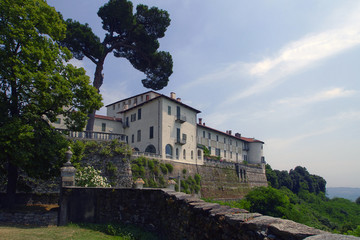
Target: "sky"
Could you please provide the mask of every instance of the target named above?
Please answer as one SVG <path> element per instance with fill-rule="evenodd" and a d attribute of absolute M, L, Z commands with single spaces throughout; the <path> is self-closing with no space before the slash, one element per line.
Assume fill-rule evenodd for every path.
<path fill-rule="evenodd" d="M 236 0 L 219 1 L 215 0 L 144 0 L 133 2 L 134 7 L 138 4 L 152 5 L 169 12 L 171 21 L 164 38 L 160 39 L 160 50 L 170 52 L 173 58 L 174 65 L 168 86 L 159 92 L 168 96 L 173 91 L 184 103 L 202 111 L 198 115 L 210 127 L 223 131 L 230 130 L 234 133 L 238 132 L 247 137 L 254 137 L 265 142 L 264 157 L 273 169 L 289 170 L 299 166 L 306 167 L 309 172 L 323 177 L 327 182 L 327 187 L 360 187 L 360 5 L 360 1 L 354 0 L 331 1 L 325 0 L 260 0 L 256 1 Z M 149 91 L 140 84 L 145 75 L 136 70 L 125 60 L 108 55 L 104 67 L 104 83 L 100 90 L 105 105 L 133 95 Z M 98 9 L 108 1 L 101 0 L 48 0 L 48 4 L 60 11 L 65 19 L 70 18 L 89 25 L 102 40 L 105 33 L 102 29 L 101 20 L 97 15 Z M 74 65 L 84 68 L 92 80 L 96 65 L 85 59 L 83 61 L 71 60 Z M 107 111 L 103 108 L 97 113 L 105 115 Z"/>

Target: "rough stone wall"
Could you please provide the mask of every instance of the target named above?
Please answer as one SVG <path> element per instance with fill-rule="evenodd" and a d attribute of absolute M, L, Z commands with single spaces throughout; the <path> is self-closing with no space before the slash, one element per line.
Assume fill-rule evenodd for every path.
<path fill-rule="evenodd" d="M 246 210 L 238 209 L 207 202 L 186 194 L 164 189 L 125 189 L 103 188 L 86 188 L 68 187 L 63 190 L 59 217 L 61 225 L 71 221 L 77 223 L 84 222 L 101 223 L 116 222 L 129 223 L 142 226 L 157 233 L 161 239 L 188 240 L 215 239 L 230 240 L 243 239 L 247 240 L 252 239 L 275 239 L 279 240 L 292 239 L 304 239 L 310 236 L 333 236 L 333 235 L 292 221 L 266 216 L 256 213 L 250 213 Z M 341 235 L 341 239 L 355 239 L 354 238 Z M 322 238 L 326 239 L 340 239 L 340 238 Z"/>
<path fill-rule="evenodd" d="M 47 226 L 56 226 L 58 221 L 58 212 L 54 210 L 55 211 L 43 212 L 8 212 L 0 211 L 0 223 L 4 223 L 9 224 L 9 223 L 26 225 Z"/>
<path fill-rule="evenodd" d="M 174 167 L 171 177 L 176 177 L 180 173 L 181 177 L 183 169 L 186 169 L 187 175 L 192 176 L 197 173 L 201 175 L 201 197 L 216 199 L 238 199 L 244 197 L 249 192 L 252 187 L 259 186 L 267 186 L 267 181 L 265 171 L 261 166 L 255 165 L 239 165 L 239 167 L 247 173 L 241 180 L 241 176 L 239 176 L 234 163 L 222 163 L 219 161 L 213 161 L 204 165 L 198 165 L 174 162 L 175 161 L 162 161 L 166 163 L 171 163 Z"/>
<path fill-rule="evenodd" d="M 132 176 L 131 171 L 130 160 L 120 155 L 112 157 L 107 157 L 100 154 L 92 154 L 85 157 L 80 161 L 83 166 L 92 166 L 96 169 L 101 170 L 102 174 L 101 175 L 105 177 L 117 187 L 132 187 Z"/>

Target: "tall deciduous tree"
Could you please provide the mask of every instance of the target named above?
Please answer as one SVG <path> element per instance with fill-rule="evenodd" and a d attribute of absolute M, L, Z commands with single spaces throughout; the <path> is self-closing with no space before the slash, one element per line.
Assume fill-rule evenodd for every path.
<path fill-rule="evenodd" d="M 54 122 L 60 113 L 64 116 L 66 123 L 70 129 L 81 129 L 85 127 L 88 113 L 101 107 L 101 97 L 90 83 L 89 77 L 85 75 L 84 69 L 79 69 L 65 63 L 72 57 L 69 50 L 60 46 L 55 42 L 65 37 L 66 25 L 59 14 L 43 0 L 2 0 L 0 6 L 0 142 L 0 166 L 7 166 L 7 193 L 10 195 L 15 193 L 19 167 L 31 176 L 38 177 L 48 177 L 55 174 L 62 160 L 59 154 L 67 144 L 64 138 L 51 127 L 50 122 Z"/>
<path fill-rule="evenodd" d="M 98 91 L 103 83 L 103 65 L 108 54 L 113 53 L 115 57 L 120 57 L 125 58 L 132 64 L 135 69 L 145 73 L 146 78 L 142 80 L 143 87 L 159 90 L 166 86 L 172 71 L 173 64 L 171 55 L 167 52 L 162 51 L 158 51 L 159 45 L 158 39 L 164 37 L 165 32 L 170 23 L 169 14 L 165 11 L 155 7 L 149 8 L 143 4 L 136 7 L 136 13 L 133 13 L 133 6 L 131 2 L 126 0 L 111 0 L 100 8 L 97 15 L 102 19 L 103 29 L 107 32 L 102 42 L 99 37 L 94 34 L 88 24 L 81 24 L 70 19 L 67 20 L 67 31 L 66 38 L 60 42 L 64 46 L 68 47 L 77 59 L 82 60 L 84 56 L 91 60 L 96 66 L 93 84 Z M 95 111 L 89 117 L 87 130 L 93 130 Z"/>

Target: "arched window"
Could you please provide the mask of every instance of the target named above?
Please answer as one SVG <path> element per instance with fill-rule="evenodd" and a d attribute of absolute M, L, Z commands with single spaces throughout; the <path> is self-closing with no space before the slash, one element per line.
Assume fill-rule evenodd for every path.
<path fill-rule="evenodd" d="M 180 149 L 176 148 L 176 159 L 179 159 L 179 150 Z"/>
<path fill-rule="evenodd" d="M 145 152 L 156 154 L 156 147 L 155 149 L 154 145 L 148 145 L 145 150 Z"/>
<path fill-rule="evenodd" d="M 183 159 L 186 159 L 186 150 L 184 148 L 183 153 Z"/>
<path fill-rule="evenodd" d="M 201 150 L 198 150 L 197 152 L 197 156 L 200 161 L 201 159 Z"/>
<path fill-rule="evenodd" d="M 136 146 L 134 149 L 134 151 L 139 152 L 139 150 Z"/>
<path fill-rule="evenodd" d="M 171 145 L 169 144 L 167 144 L 165 149 L 166 157 L 167 158 L 172 158 L 173 154 L 173 150 Z"/>

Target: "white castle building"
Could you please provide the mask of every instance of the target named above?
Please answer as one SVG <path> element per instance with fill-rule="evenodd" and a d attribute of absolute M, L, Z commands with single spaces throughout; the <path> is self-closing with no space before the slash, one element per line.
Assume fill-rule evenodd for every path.
<path fill-rule="evenodd" d="M 254 164 L 264 163 L 263 150 L 263 146 L 264 142 L 253 138 L 247 138 L 243 137 L 238 133 L 232 134 L 232 131 L 223 132 L 209 127 L 204 124 L 201 118 L 197 119 L 197 115 L 200 111 L 181 102 L 181 98 L 176 98 L 176 94 L 172 92 L 169 97 L 153 91 L 149 91 L 107 105 L 107 116 L 96 115 L 94 127 L 94 133 L 121 134 L 123 140 L 127 142 L 138 154 L 144 153 L 153 155 L 163 159 L 172 160 L 178 162 L 203 165 L 205 160 L 204 157 L 204 149 L 208 150 L 206 155 L 210 155 L 223 161 L 238 163 L 246 162 Z M 63 128 L 62 119 L 58 119 L 58 122 L 54 124 L 56 128 Z"/>

